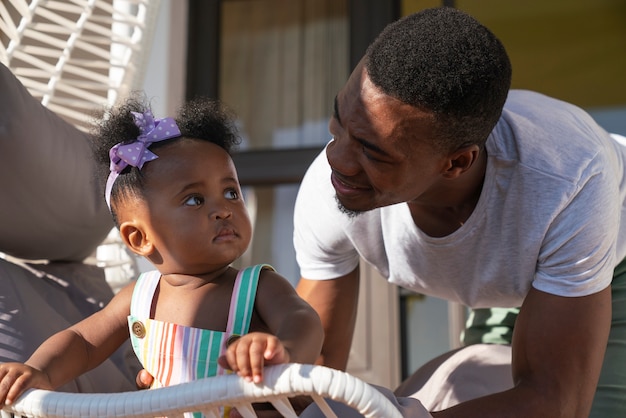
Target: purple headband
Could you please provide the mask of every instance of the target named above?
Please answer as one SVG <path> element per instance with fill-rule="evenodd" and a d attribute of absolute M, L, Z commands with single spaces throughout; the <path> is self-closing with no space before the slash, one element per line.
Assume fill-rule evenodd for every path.
<path fill-rule="evenodd" d="M 108 178 L 105 190 L 105 197 L 109 210 L 111 207 L 110 201 L 112 188 L 115 181 L 121 172 L 129 165 L 141 169 L 146 162 L 155 160 L 158 156 L 153 153 L 148 149 L 150 145 L 156 142 L 177 137 L 181 135 L 180 131 L 173 118 L 154 119 L 152 111 L 148 110 L 143 113 L 131 112 L 133 116 L 135 125 L 140 129 L 140 134 L 135 142 L 124 144 L 119 143 L 112 147 L 109 152 L 110 162 L 110 174 Z"/>

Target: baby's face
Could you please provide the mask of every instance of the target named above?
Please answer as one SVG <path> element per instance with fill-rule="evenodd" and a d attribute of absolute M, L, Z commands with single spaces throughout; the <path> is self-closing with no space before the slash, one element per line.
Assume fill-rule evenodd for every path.
<path fill-rule="evenodd" d="M 244 203 L 234 163 L 228 153 L 219 146 L 205 141 L 182 138 L 154 151 L 159 158 L 146 164 L 143 169 L 146 177 L 145 198 L 145 221 L 157 254 L 155 261 L 161 273 L 201 274 L 213 271 L 231 263 L 243 254 L 250 243 L 252 231 L 250 219 Z"/>

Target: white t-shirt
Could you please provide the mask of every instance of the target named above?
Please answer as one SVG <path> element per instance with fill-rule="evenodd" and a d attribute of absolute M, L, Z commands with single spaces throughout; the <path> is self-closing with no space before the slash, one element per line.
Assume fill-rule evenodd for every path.
<path fill-rule="evenodd" d="M 437 238 L 426 235 L 415 224 L 405 203 L 379 208 L 351 218 L 339 212 L 330 180 L 330 171 L 324 151 L 317 157 L 305 175 L 296 201 L 294 243 L 302 277 L 309 279 L 331 279 L 347 274 L 356 267 L 361 256 L 391 282 L 416 292 L 459 302 L 471 307 L 511 307 L 520 306 L 531 285 L 541 291 L 564 296 L 581 296 L 598 292 L 610 284 L 614 267 L 626 254 L 626 226 L 619 221 L 625 212 L 626 180 L 623 172 L 626 155 L 626 138 L 608 135 L 582 110 L 572 105 L 529 91 L 511 91 L 501 118 L 486 143 L 488 159 L 486 177 L 480 197 L 474 212 L 461 228 L 448 236 Z"/>

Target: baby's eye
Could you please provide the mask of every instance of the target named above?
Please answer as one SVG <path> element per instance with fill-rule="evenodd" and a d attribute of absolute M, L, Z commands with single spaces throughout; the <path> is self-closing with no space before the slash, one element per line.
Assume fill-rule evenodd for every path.
<path fill-rule="evenodd" d="M 185 205 L 190 206 L 197 206 L 201 205 L 204 201 L 204 199 L 202 197 L 198 196 L 190 196 L 184 203 Z"/>
<path fill-rule="evenodd" d="M 233 189 L 230 189 L 225 191 L 224 195 L 227 199 L 232 200 L 237 200 L 239 197 L 239 195 L 237 191 Z"/>

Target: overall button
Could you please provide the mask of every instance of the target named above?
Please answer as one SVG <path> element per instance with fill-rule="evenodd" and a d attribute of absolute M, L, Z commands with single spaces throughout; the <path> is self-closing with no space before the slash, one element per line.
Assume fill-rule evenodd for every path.
<path fill-rule="evenodd" d="M 133 334 L 137 337 L 140 338 L 144 338 L 146 334 L 145 327 L 143 323 L 139 321 L 134 321 L 131 326 Z"/>

